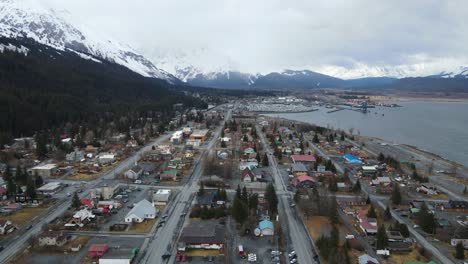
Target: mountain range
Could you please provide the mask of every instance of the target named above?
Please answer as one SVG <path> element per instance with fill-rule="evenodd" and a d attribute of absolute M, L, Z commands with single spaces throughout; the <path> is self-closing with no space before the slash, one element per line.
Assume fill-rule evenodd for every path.
<path fill-rule="evenodd" d="M 148 58 L 129 46 L 97 33 L 83 26 L 73 22 L 66 11 L 57 11 L 49 8 L 34 0 L 0 0 L 0 35 L 10 38 L 30 38 L 40 43 L 62 51 L 71 51 L 85 59 L 97 61 L 110 61 L 121 65 L 143 76 L 162 79 L 172 84 L 187 84 L 193 86 L 234 89 L 269 89 L 273 90 L 321 88 L 376 87 L 384 86 L 389 87 L 398 83 L 403 79 L 408 78 L 407 74 L 412 72 L 411 69 L 393 69 L 382 67 L 376 68 L 362 67 L 362 72 L 350 72 L 343 68 L 336 67 L 326 72 L 334 72 L 333 76 L 323 74 L 309 70 L 285 70 L 263 74 L 255 73 L 248 73 L 235 70 L 236 63 L 228 58 L 215 59 L 223 56 L 207 50 L 185 52 L 182 56 L 161 52 L 157 54 L 149 54 Z M 461 79 L 466 80 L 468 76 L 468 67 L 460 67 L 455 71 L 443 72 L 420 78 L 418 83 L 435 81 L 433 79 Z M 352 76 L 364 76 L 358 79 L 342 79 L 334 76 Z M 211 67 L 194 66 L 200 62 Z M 465 83 L 459 81 L 452 83 Z"/>

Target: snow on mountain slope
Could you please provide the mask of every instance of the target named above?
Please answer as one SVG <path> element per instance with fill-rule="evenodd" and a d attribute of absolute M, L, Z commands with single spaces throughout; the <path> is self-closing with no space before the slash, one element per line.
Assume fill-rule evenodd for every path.
<path fill-rule="evenodd" d="M 318 68 L 317 71 L 321 73 L 344 79 L 352 79 L 374 77 L 390 77 L 395 78 L 418 77 L 422 77 L 429 76 L 434 77 L 438 76 L 447 78 L 454 77 L 460 74 L 460 76 L 468 74 L 468 68 L 466 67 L 453 66 L 454 64 L 448 64 L 444 65 L 433 62 L 429 63 L 418 63 L 405 65 L 387 66 L 370 66 L 362 63 L 358 63 L 352 67 L 347 68 L 339 66 L 326 66 Z M 440 69 L 445 69 L 441 73 Z"/>
<path fill-rule="evenodd" d="M 90 56 L 86 57 L 86 53 L 97 57 L 111 61 L 124 66 L 144 76 L 158 78 L 166 80 L 171 83 L 176 83 L 180 81 L 169 73 L 156 67 L 153 63 L 141 55 L 137 53 L 130 47 L 108 39 L 82 27 L 80 29 L 68 22 L 66 12 L 58 12 L 48 7 L 36 0 L 0 0 L 0 35 L 8 37 L 26 37 L 31 38 L 40 43 L 62 50 L 69 49 L 81 54 L 83 58 L 93 58 Z"/>

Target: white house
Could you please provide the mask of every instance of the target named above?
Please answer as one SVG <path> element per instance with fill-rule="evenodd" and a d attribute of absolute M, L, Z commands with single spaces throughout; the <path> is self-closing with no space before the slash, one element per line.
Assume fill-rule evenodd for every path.
<path fill-rule="evenodd" d="M 138 179 L 141 175 L 143 171 L 143 170 L 140 166 L 136 165 L 130 169 L 126 172 L 125 171 L 125 176 L 129 179 L 134 179 L 132 180 Z"/>
<path fill-rule="evenodd" d="M 115 161 L 115 155 L 110 153 L 100 153 L 98 158 L 98 162 L 103 165 L 106 165 L 111 163 Z"/>
<path fill-rule="evenodd" d="M 131 211 L 125 216 L 125 222 L 129 223 L 133 222 L 140 223 L 144 221 L 146 219 L 154 219 L 159 211 L 154 207 L 152 203 L 145 199 L 143 199 L 135 205 Z"/>

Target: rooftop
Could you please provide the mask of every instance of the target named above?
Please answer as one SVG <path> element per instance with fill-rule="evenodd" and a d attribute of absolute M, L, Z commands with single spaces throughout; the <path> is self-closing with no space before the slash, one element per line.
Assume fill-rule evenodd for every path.
<path fill-rule="evenodd" d="M 40 165 L 33 167 L 32 170 L 50 170 L 58 167 L 57 166 L 56 164 L 50 163 L 51 164 Z"/>

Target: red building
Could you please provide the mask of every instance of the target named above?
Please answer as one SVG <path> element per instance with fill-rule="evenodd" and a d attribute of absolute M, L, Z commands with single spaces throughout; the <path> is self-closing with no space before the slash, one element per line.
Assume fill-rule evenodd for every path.
<path fill-rule="evenodd" d="M 88 255 L 91 257 L 101 257 L 109 250 L 109 246 L 106 244 L 92 244 L 89 249 L 88 251 Z"/>

